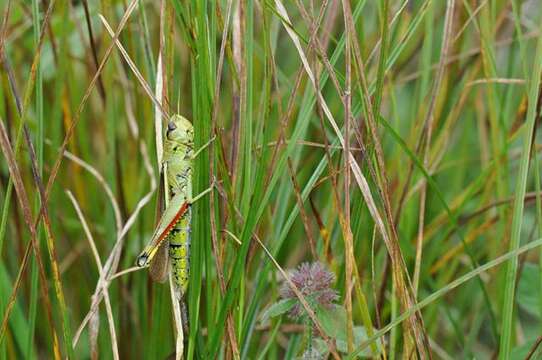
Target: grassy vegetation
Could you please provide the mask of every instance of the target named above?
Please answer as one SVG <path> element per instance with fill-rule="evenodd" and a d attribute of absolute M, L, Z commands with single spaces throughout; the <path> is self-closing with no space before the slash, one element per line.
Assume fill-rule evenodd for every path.
<path fill-rule="evenodd" d="M 323 0 L 268 1 L 128 0 L 76 1 L 2 0 L 0 28 L 1 97 L 0 108 L 0 358 L 168 358 L 182 343 L 184 358 L 262 359 L 327 358 L 535 359 L 542 357 L 542 226 L 540 122 L 542 58 L 542 6 L 537 0 Z M 146 270 L 135 268 L 135 259 L 152 234 L 159 215 L 161 134 L 169 116 L 177 112 L 194 121 L 196 150 L 213 140 L 194 160 L 193 186 L 195 195 L 212 186 L 213 191 L 193 204 L 190 286 L 185 298 L 190 331 L 176 344 L 178 323 L 167 284 L 151 283 Z"/>

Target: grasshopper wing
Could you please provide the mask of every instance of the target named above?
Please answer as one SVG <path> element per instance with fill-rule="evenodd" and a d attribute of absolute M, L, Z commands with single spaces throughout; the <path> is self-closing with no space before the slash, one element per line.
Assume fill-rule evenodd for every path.
<path fill-rule="evenodd" d="M 161 218 L 150 241 L 141 254 L 137 257 L 136 264 L 140 267 L 145 267 L 153 260 L 167 236 L 188 209 L 189 205 L 184 195 L 178 194 L 172 197 Z"/>
<path fill-rule="evenodd" d="M 166 281 L 168 273 L 169 265 L 168 258 L 169 260 L 169 256 L 168 241 L 162 241 L 154 257 L 150 263 L 149 268 L 149 274 L 152 280 L 156 282 L 162 283 Z"/>

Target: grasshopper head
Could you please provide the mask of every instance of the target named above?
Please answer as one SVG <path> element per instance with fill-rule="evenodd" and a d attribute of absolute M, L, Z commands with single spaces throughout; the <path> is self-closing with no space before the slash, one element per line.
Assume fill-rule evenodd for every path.
<path fill-rule="evenodd" d="M 166 136 L 167 140 L 172 142 L 179 143 L 191 146 L 193 145 L 194 137 L 194 132 L 192 123 L 181 115 L 176 114 L 171 117 L 169 122 L 167 126 Z"/>

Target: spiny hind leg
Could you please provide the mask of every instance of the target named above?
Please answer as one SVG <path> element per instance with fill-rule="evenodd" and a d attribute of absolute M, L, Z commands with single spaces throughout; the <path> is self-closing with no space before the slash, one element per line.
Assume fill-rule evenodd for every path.
<path fill-rule="evenodd" d="M 216 135 L 213 136 L 213 137 L 202 146 L 194 153 L 192 154 L 191 159 L 194 159 L 204 150 L 216 139 Z"/>
<path fill-rule="evenodd" d="M 199 200 L 212 191 L 215 187 L 215 180 L 213 179 L 211 186 L 201 192 L 190 200 L 189 203 L 192 204 Z"/>

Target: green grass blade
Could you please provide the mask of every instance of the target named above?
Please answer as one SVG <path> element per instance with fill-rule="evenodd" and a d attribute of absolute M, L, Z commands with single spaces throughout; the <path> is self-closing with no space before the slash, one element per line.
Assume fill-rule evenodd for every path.
<path fill-rule="evenodd" d="M 520 244 L 524 210 L 524 199 L 526 191 L 528 173 L 529 169 L 530 151 L 532 145 L 534 128 L 537 116 L 537 107 L 540 90 L 540 81 L 542 73 L 542 36 L 537 40 L 536 52 L 533 61 L 532 75 L 527 79 L 528 83 L 528 108 L 523 129 L 522 151 L 516 186 L 509 251 L 514 251 L 518 249 Z M 513 323 L 514 318 L 516 279 L 518 271 L 518 258 L 513 258 L 507 265 L 505 283 L 504 301 L 502 311 L 502 332 L 500 344 L 499 355 L 499 359 L 509 359 L 512 345 L 514 341 L 513 337 L 514 329 Z"/>

